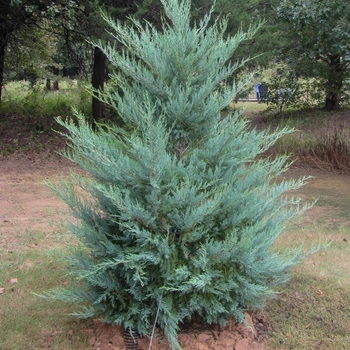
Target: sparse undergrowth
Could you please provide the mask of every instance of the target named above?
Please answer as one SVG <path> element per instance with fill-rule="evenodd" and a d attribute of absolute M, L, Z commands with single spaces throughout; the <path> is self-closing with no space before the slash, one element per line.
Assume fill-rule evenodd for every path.
<path fill-rule="evenodd" d="M 252 125 L 261 129 L 269 128 L 273 129 L 287 126 L 295 129 L 294 133 L 286 135 L 277 141 L 275 145 L 268 151 L 268 155 L 275 154 L 290 154 L 292 159 L 294 159 L 298 165 L 330 171 L 334 170 L 346 172 L 350 172 L 350 109 L 344 109 L 338 112 L 325 112 L 317 109 L 295 110 L 288 110 L 280 115 L 271 114 L 271 112 L 266 110 L 266 105 L 257 103 L 245 102 L 240 102 L 234 106 L 246 108 L 246 114 L 252 122 Z"/>
<path fill-rule="evenodd" d="M 276 118 L 266 115 L 263 118 L 263 127 L 269 126 L 273 128 L 277 127 L 290 126 L 297 130 L 292 134 L 286 135 L 278 141 L 274 147 L 268 152 L 276 154 L 291 154 L 293 159 L 296 159 L 299 164 L 305 165 L 324 170 L 339 170 L 349 172 L 350 168 L 350 111 L 346 110 L 336 113 L 323 112 L 312 110 L 306 111 L 295 111 L 282 117 Z"/>
<path fill-rule="evenodd" d="M 12 115 L 2 115 L 0 118 L 0 159 L 8 157 L 12 155 L 25 155 L 29 157 L 37 156 L 40 154 L 41 156 L 50 157 L 54 156 L 56 151 L 60 150 L 65 147 L 65 139 L 54 131 L 60 129 L 54 121 L 53 118 L 43 117 L 36 118 L 34 122 L 24 117 Z"/>
<path fill-rule="evenodd" d="M 60 150 L 64 147 L 65 142 L 61 136 L 54 131 L 63 131 L 54 119 L 58 116 L 64 118 L 72 116 L 72 108 L 78 108 L 85 111 L 87 115 L 91 114 L 91 97 L 85 92 L 84 87 L 78 87 L 76 82 L 69 81 L 62 83 L 60 91 L 46 92 L 43 86 L 38 85 L 33 89 L 29 89 L 29 83 L 24 81 L 13 82 L 5 86 L 0 107 L 0 159 L 5 158 L 13 154 L 18 154 L 30 156 L 41 154 L 41 156 L 50 157 L 54 155 L 56 150 Z"/>

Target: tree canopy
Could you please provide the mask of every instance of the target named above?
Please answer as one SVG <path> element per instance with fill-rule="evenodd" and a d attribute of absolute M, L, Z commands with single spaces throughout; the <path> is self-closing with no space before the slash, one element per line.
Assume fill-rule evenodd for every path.
<path fill-rule="evenodd" d="M 303 74 L 307 76 L 314 76 L 321 79 L 326 96 L 325 109 L 330 110 L 338 110 L 344 80 L 349 75 L 350 53 L 350 4 L 348 1 L 330 0 L 283 0 L 277 8 L 277 14 L 280 19 L 289 25 L 289 35 L 291 39 L 290 44 L 286 46 L 284 58 L 293 66 Z"/>
<path fill-rule="evenodd" d="M 100 16 L 100 8 L 104 9 L 112 18 L 127 22 L 129 17 L 142 18 L 141 26 L 150 21 L 159 29 L 162 9 L 159 0 L 137 1 L 124 0 L 116 5 L 112 0 L 65 0 L 59 1 L 37 0 L 3 0 L 0 5 L 0 102 L 4 75 L 11 78 L 38 76 L 41 68 L 41 77 L 54 77 L 59 67 L 64 69 L 61 73 L 83 77 L 92 76 L 92 86 L 97 89 L 103 89 L 105 76 L 105 58 L 98 47 L 92 48 L 86 41 L 106 38 L 105 25 Z M 350 30 L 350 3 L 337 0 L 325 0 L 321 2 L 314 0 L 267 0 L 233 1 L 217 0 L 212 15 L 211 24 L 217 19 L 225 17 L 227 21 L 227 33 L 233 33 L 239 29 L 248 30 L 252 23 L 265 22 L 257 35 L 241 45 L 235 53 L 235 58 L 255 57 L 250 62 L 248 68 L 267 67 L 277 61 L 287 62 L 297 75 L 305 78 L 314 77 L 323 89 L 325 97 L 325 109 L 332 110 L 339 109 L 345 82 L 349 74 Z M 191 6 L 192 21 L 197 24 L 202 15 L 212 7 L 214 1 L 194 0 Z M 101 104 L 93 98 L 95 119 L 99 120 L 102 113 Z M 28 40 L 30 36 L 35 40 Z M 4 62 L 7 54 L 8 60 Z"/>

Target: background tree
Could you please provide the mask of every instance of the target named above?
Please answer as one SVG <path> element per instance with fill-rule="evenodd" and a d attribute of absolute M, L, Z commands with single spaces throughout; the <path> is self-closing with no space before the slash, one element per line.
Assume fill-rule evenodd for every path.
<path fill-rule="evenodd" d="M 46 296 L 72 302 L 89 302 L 77 315 L 84 317 L 103 314 L 106 322 L 120 324 L 126 329 L 135 329 L 141 334 L 150 336 L 153 324 L 158 324 L 165 332 L 173 348 L 180 348 L 176 335 L 181 323 L 198 315 L 206 323 L 225 323 L 231 316 L 242 322 L 245 309 L 261 307 L 273 293 L 273 286 L 288 279 L 286 271 L 298 261 L 301 251 L 273 251 L 273 245 L 290 218 L 300 214 L 299 200 L 285 198 L 284 193 L 301 185 L 303 181 L 273 181 L 287 168 L 286 157 L 278 157 L 274 160 L 256 158 L 288 130 L 270 133 L 250 129 L 238 110 L 223 117 L 222 113 L 251 76 L 238 84 L 228 84 L 227 80 L 245 61 L 234 64 L 229 63 L 240 42 L 251 38 L 258 27 L 225 38 L 226 19 L 209 26 L 210 14 L 192 28 L 190 22 L 190 3 L 163 0 L 166 15 L 160 32 L 149 23 L 145 26 L 134 19 L 132 28 L 108 19 L 114 38 L 124 47 L 122 52 L 113 45 L 96 44 L 116 68 L 112 78 L 120 88 L 106 92 L 100 97 L 120 114 L 124 126 L 99 127 L 95 133 L 82 116 L 77 114 L 79 123 L 59 121 L 70 131 L 71 151 L 66 155 L 89 173 L 88 177 L 76 175 L 70 181 L 51 186 L 69 206 L 79 223 L 73 220 L 69 225 L 70 230 L 81 239 L 82 245 L 75 248 L 69 257 L 72 275 L 82 282 L 57 291 L 49 292 Z"/>
<path fill-rule="evenodd" d="M 73 78 L 82 79 L 90 79 L 94 90 L 103 90 L 107 75 L 106 60 L 103 53 L 97 47 L 93 48 L 87 44 L 87 40 L 95 40 L 100 39 L 107 40 L 106 26 L 99 16 L 101 7 L 116 20 L 127 21 L 129 16 L 142 20 L 143 25 L 148 21 L 160 28 L 160 14 L 162 10 L 159 0 L 135 1 L 124 0 L 116 6 L 114 2 L 109 0 L 84 0 L 47 2 L 47 0 L 17 0 L 10 3 L 6 12 L 13 11 L 13 16 L 4 16 L 4 26 L 9 29 L 12 24 L 14 29 L 10 31 L 10 50 L 6 40 L 1 41 L 7 46 L 6 76 L 13 77 L 29 77 L 34 82 L 39 78 L 47 78 L 47 88 L 51 89 L 51 81 L 58 82 L 60 75 L 67 75 Z M 259 0 L 246 2 L 238 1 L 233 4 L 223 0 L 216 2 L 216 7 L 213 13 L 213 20 L 219 16 L 228 16 L 228 32 L 235 32 L 241 27 L 247 30 L 251 22 L 257 22 L 262 18 L 268 18 L 268 22 L 259 33 L 259 40 L 251 39 L 239 48 L 236 53 L 237 58 L 241 58 L 256 55 L 264 45 L 265 54 L 249 64 L 253 66 L 266 63 L 271 57 L 272 51 L 267 47 L 275 47 L 282 40 L 270 40 L 277 37 L 271 14 L 272 8 L 275 0 L 263 3 Z M 200 0 L 195 0 L 191 6 L 192 21 L 196 22 L 210 7 L 213 3 Z M 93 110 L 93 120 L 100 121 L 105 114 L 103 103 L 93 96 L 92 100 Z M 55 38 L 56 52 L 52 52 L 53 48 L 50 44 L 50 51 L 45 50 L 45 46 L 40 46 L 41 40 L 36 41 L 38 45 L 34 45 L 34 40 L 24 41 L 26 35 L 43 38 L 51 42 Z M 23 56 L 24 52 L 31 52 L 36 54 Z M 18 74 L 18 67 L 22 67 L 22 73 Z M 15 14 L 15 10 L 25 15 Z M 12 17 L 16 24 L 9 21 Z"/>
<path fill-rule="evenodd" d="M 4 75 L 5 59 L 6 49 L 12 34 L 14 30 L 15 30 L 25 22 L 29 16 L 26 8 L 22 2 L 16 2 L 9 0 L 5 0 L 0 2 L 0 104 L 1 102 L 3 81 Z"/>
<path fill-rule="evenodd" d="M 101 39 L 106 36 L 105 31 L 106 27 L 100 16 L 101 6 L 116 19 L 124 20 L 131 14 L 138 12 L 137 2 L 127 1 L 119 2 L 117 8 L 113 1 L 105 0 L 101 1 L 93 0 L 58 1 L 36 0 L 16 0 L 14 1 L 5 1 L 0 4 L 0 101 L 4 75 L 10 78 L 21 78 L 28 79 L 34 84 L 38 78 L 48 78 L 47 86 L 50 90 L 52 79 L 57 81 L 58 75 L 68 75 L 74 78 L 81 78 L 92 75 L 92 86 L 97 89 L 103 89 L 104 81 L 106 77 L 105 58 L 102 52 L 96 47 L 94 51 L 86 40 Z M 93 97 L 93 116 L 95 120 L 101 119 L 103 112 L 103 106 L 97 99 Z M 138 6 L 144 12 L 146 6 Z M 51 45 L 40 45 L 45 41 Z M 53 42 L 56 47 L 53 51 Z"/>
<path fill-rule="evenodd" d="M 324 108 L 329 111 L 334 110 L 339 110 L 343 84 L 349 73 L 350 55 L 350 3 L 346 1 L 334 0 L 326 0 L 322 1 L 312 0 L 283 0 L 277 9 L 278 18 L 290 25 L 291 43 L 285 47 L 285 56 L 290 64 L 298 70 L 302 74 L 307 76 L 317 77 L 324 86 L 325 95 L 326 95 Z"/>
<path fill-rule="evenodd" d="M 16 30 L 11 37 L 7 45 L 6 56 L 4 70 L 4 82 L 19 80 L 28 80 L 33 87 L 39 78 L 45 76 L 45 72 L 48 71 L 51 66 L 55 65 L 53 57 L 57 49 L 57 38 L 54 36 L 48 36 L 46 31 L 41 29 L 46 26 L 43 19 L 39 26 L 33 26 L 29 29 L 24 26 Z"/>
<path fill-rule="evenodd" d="M 249 26 L 256 23 L 264 22 L 264 24 L 260 29 L 256 36 L 247 42 L 242 43 L 235 54 L 236 58 L 252 57 L 256 57 L 247 64 L 253 69 L 259 67 L 268 67 L 274 59 L 278 51 L 285 43 L 285 35 L 283 35 L 284 28 L 278 23 L 275 9 L 281 0 L 250 0 L 246 1 L 242 0 L 231 1 L 223 0 L 217 0 L 215 8 L 215 16 L 227 16 L 228 20 L 228 28 L 227 33 L 235 33 L 238 29 L 248 30 Z"/>
<path fill-rule="evenodd" d="M 5 60 L 10 42 L 12 39 L 12 52 L 16 52 L 15 44 L 22 41 L 13 37 L 17 35 L 21 38 L 25 37 L 26 32 L 32 33 L 34 39 L 43 34 L 38 34 L 39 29 L 47 30 L 50 24 L 60 21 L 62 23 L 71 23 L 77 11 L 83 9 L 83 6 L 76 1 L 65 0 L 59 1 L 37 0 L 5 0 L 0 3 L 0 103 L 4 76 Z M 28 43 L 28 49 L 34 43 Z M 51 38 L 47 40 L 51 44 Z M 23 41 L 22 42 L 22 49 L 24 48 Z M 48 46 L 51 50 L 51 45 Z"/>
<path fill-rule="evenodd" d="M 61 62 L 63 57 L 66 63 L 65 68 L 69 63 L 75 65 L 86 77 L 87 73 L 84 66 L 87 56 L 92 64 L 88 67 L 88 74 L 91 78 L 92 89 L 97 93 L 104 90 L 105 81 L 108 74 L 106 64 L 106 58 L 103 52 L 96 46 L 92 49 L 86 45 L 88 40 L 107 40 L 108 37 L 106 23 L 102 19 L 100 14 L 102 10 L 106 12 L 115 20 L 124 22 L 128 20 L 129 16 L 143 17 L 152 22 L 159 17 L 159 13 L 154 9 L 158 9 L 153 3 L 154 1 L 143 2 L 126 0 L 116 3 L 110 0 L 81 0 L 79 10 L 74 12 L 74 18 L 60 17 L 54 21 L 55 28 L 62 32 L 61 38 L 61 49 L 59 54 L 62 58 L 57 62 Z M 105 114 L 105 108 L 103 104 L 94 93 L 92 96 L 92 117 L 93 123 L 100 121 Z M 91 52 L 89 57 L 86 52 Z M 65 55 L 61 55 L 64 51 Z"/>

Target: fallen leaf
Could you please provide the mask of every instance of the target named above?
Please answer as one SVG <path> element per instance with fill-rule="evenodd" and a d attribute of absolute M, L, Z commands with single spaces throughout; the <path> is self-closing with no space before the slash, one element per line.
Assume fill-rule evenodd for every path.
<path fill-rule="evenodd" d="M 70 283 L 67 281 L 66 281 L 62 283 L 65 287 L 66 286 Z"/>
<path fill-rule="evenodd" d="M 304 327 L 306 328 L 304 329 L 307 329 L 311 327 L 312 323 L 310 323 Z"/>
<path fill-rule="evenodd" d="M 316 294 L 320 296 L 324 296 L 324 294 L 322 290 L 318 290 L 317 289 Z"/>
<path fill-rule="evenodd" d="M 8 281 L 11 283 L 18 283 L 18 282 L 17 278 L 12 278 Z"/>
<path fill-rule="evenodd" d="M 89 340 L 89 343 L 92 347 L 95 343 L 96 339 L 97 338 L 93 337 Z"/>
<path fill-rule="evenodd" d="M 3 294 L 5 290 L 5 288 L 0 288 L 0 294 Z"/>

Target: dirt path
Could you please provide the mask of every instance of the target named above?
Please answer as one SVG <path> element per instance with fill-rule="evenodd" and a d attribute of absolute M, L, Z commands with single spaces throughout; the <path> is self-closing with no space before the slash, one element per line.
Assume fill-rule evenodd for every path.
<path fill-rule="evenodd" d="M 65 204 L 53 194 L 44 182 L 50 180 L 57 178 L 60 174 L 68 174 L 71 164 L 64 160 L 38 160 L 34 161 L 27 158 L 20 158 L 16 159 L 9 159 L 0 161 L 0 248 L 5 247 L 8 249 L 16 249 L 16 246 L 25 244 L 24 237 L 28 238 L 31 231 L 35 231 L 46 232 L 48 236 L 54 229 L 52 222 L 60 216 L 55 211 L 65 208 Z M 26 243 L 30 243 L 30 240 L 26 239 Z M 32 242 L 31 244 L 36 244 L 36 242 Z"/>

